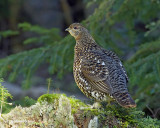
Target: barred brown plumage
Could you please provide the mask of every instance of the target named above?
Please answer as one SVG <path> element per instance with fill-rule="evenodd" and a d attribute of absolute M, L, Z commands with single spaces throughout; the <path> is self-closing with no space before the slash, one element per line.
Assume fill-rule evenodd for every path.
<path fill-rule="evenodd" d="M 136 107 L 134 100 L 133 100 L 128 92 L 127 86 L 128 78 L 125 70 L 120 60 L 116 54 L 114 52 L 106 50 L 97 45 L 95 41 L 89 33 L 88 30 L 78 23 L 73 23 L 65 30 L 68 31 L 75 38 L 76 42 L 75 49 L 73 72 L 75 80 L 77 84 L 80 89 L 87 97 L 92 98 L 99 101 L 106 101 L 111 98 L 116 100 L 120 105 L 126 108 L 132 107 Z"/>

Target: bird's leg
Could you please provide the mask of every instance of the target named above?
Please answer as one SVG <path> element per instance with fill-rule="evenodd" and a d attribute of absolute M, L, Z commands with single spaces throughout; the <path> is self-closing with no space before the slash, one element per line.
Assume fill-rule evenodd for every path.
<path fill-rule="evenodd" d="M 107 100 L 107 107 L 110 106 L 111 106 L 111 102 L 114 100 L 110 97 L 108 97 Z"/>
<path fill-rule="evenodd" d="M 107 102 L 107 106 L 108 106 L 112 105 L 109 103 L 112 101 L 108 100 Z"/>

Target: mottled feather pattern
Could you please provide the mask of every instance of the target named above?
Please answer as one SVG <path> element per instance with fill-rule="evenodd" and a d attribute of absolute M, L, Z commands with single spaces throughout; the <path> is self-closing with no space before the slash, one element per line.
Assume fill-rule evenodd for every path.
<path fill-rule="evenodd" d="M 73 70 L 75 80 L 77 84 L 80 89 L 87 97 L 92 98 L 99 101 L 106 101 L 110 98 L 112 98 L 116 100 L 120 105 L 127 108 L 132 107 L 136 107 L 134 100 L 133 100 L 128 92 L 127 86 L 128 78 L 125 70 L 120 60 L 116 54 L 114 52 L 106 50 L 97 45 L 95 41 L 89 33 L 88 30 L 78 23 L 74 23 L 69 27 L 69 31 L 72 36 L 76 39 L 76 43 L 74 51 L 75 52 L 74 59 L 74 63 Z"/>
<path fill-rule="evenodd" d="M 121 61 L 120 61 L 118 57 L 114 52 L 105 50 L 106 49 L 103 49 L 103 53 L 104 51 L 108 57 L 109 56 L 113 58 L 121 68 L 121 69 L 123 72 L 125 76 L 127 83 L 129 80 L 129 79 L 123 66 Z"/>

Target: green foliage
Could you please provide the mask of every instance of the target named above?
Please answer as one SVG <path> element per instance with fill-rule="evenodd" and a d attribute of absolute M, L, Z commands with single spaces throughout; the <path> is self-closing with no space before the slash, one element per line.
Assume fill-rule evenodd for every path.
<path fill-rule="evenodd" d="M 159 20 L 155 22 L 151 22 L 150 24 L 146 25 L 146 29 L 147 28 L 150 30 L 146 32 L 145 36 L 146 36 L 150 35 L 155 36 L 153 35 L 158 36 L 159 31 L 158 31 L 160 28 L 160 20 Z"/>
<path fill-rule="evenodd" d="M 0 35 L 5 38 L 9 37 L 10 36 L 18 35 L 20 33 L 17 31 L 7 30 L 3 32 L 0 32 Z"/>
<path fill-rule="evenodd" d="M 155 38 L 153 41 L 145 43 L 146 44 L 141 45 L 136 53 L 127 61 L 126 66 L 129 73 L 130 83 L 130 91 L 131 89 L 134 94 L 135 92 L 135 98 L 139 99 L 138 106 L 142 108 L 144 108 L 147 106 L 151 107 L 152 108 L 159 108 L 160 104 L 160 103 L 156 101 L 159 99 L 160 89 L 160 40 L 159 38 Z M 154 22 L 150 23 L 152 24 L 147 25 L 147 28 L 150 30 L 145 33 L 145 36 L 150 36 L 151 34 L 153 38 L 154 37 L 158 35 L 160 26 L 160 21 L 159 19 L 156 23 Z"/>
<path fill-rule="evenodd" d="M 56 29 L 47 29 L 37 26 L 33 26 L 28 23 L 22 23 L 18 26 L 24 31 L 30 31 L 40 35 L 40 37 L 34 37 L 24 40 L 25 45 L 26 44 L 31 43 L 35 43 L 35 41 L 37 41 L 41 43 L 43 42 L 43 46 L 39 47 L 40 48 L 35 48 L 29 51 L 23 51 L 25 52 L 15 54 L 8 57 L 0 60 L 0 65 L 1 67 L 0 74 L 5 77 L 8 76 L 9 81 L 14 82 L 17 78 L 17 77 L 21 75 L 25 80 L 24 80 L 22 85 L 24 88 L 28 88 L 31 85 L 30 80 L 35 71 L 37 70 L 40 65 L 45 63 L 49 64 L 48 72 L 52 74 L 57 73 L 59 77 L 63 77 L 61 76 L 67 71 L 71 71 L 72 69 L 71 64 L 72 66 L 73 56 L 73 45 L 72 41 L 69 43 L 65 43 L 71 39 L 71 37 L 66 37 L 65 39 L 61 40 L 60 41 L 59 31 Z M 5 35 L 6 32 L 0 32 L 4 35 Z M 71 47 L 71 50 L 67 50 L 70 49 Z M 9 75 L 7 74 L 10 73 Z"/>
<path fill-rule="evenodd" d="M 38 34 L 39 36 L 29 38 L 24 41 L 24 44 L 37 43 L 43 43 L 43 45 L 46 45 L 54 43 L 55 41 L 59 41 L 61 38 L 61 36 L 59 34 L 59 30 L 55 28 L 49 29 L 44 28 L 37 25 L 32 25 L 28 23 L 24 22 L 26 23 L 22 23 L 18 24 L 18 28 L 20 29 L 24 32 L 29 32 L 27 31 L 34 33 L 34 34 Z"/>
<path fill-rule="evenodd" d="M 158 1 L 146 0 L 147 1 L 139 0 L 130 1 L 128 0 L 118 0 L 120 1 L 112 0 L 105 0 L 101 1 L 97 1 L 95 2 L 99 3 L 99 7 L 95 10 L 94 14 L 84 21 L 85 24 L 89 23 L 87 27 L 88 28 L 90 29 L 91 33 L 99 44 L 107 48 L 110 48 L 117 52 L 115 53 L 122 54 L 125 50 L 127 55 L 130 51 L 137 50 L 135 49 L 139 44 L 144 43 L 149 41 L 153 38 L 150 36 L 145 37 L 144 35 L 147 30 L 146 30 L 145 26 L 149 24 L 159 17 L 160 13 L 159 15 L 160 4 L 159 6 Z M 155 38 L 159 37 L 159 35 L 158 34 Z M 150 5 L 152 6 L 147 6 Z"/>
<path fill-rule="evenodd" d="M 25 97 L 20 100 L 18 100 L 14 101 L 14 107 L 19 106 L 17 105 L 21 105 L 23 107 L 30 107 L 30 106 L 35 104 L 36 102 L 37 101 L 27 96 Z"/>
<path fill-rule="evenodd" d="M 31 107 L 30 106 L 35 104 L 36 102 L 37 101 L 33 99 L 27 96 L 19 100 L 14 101 L 10 101 L 12 102 L 6 104 L 4 108 L 3 106 L 3 113 L 2 111 L 3 114 L 8 113 L 17 106 L 27 107 Z"/>
<path fill-rule="evenodd" d="M 143 108 L 147 105 L 148 105 L 151 107 L 153 107 L 158 108 L 160 105 L 160 103 L 156 101 L 159 96 L 160 91 L 160 40 L 155 40 L 157 41 L 150 42 L 145 44 L 141 46 L 134 56 L 127 62 L 126 66 L 129 73 L 130 83 L 130 90 L 136 92 L 135 95 L 136 98 L 140 99 L 139 102 Z"/>
<path fill-rule="evenodd" d="M 6 105 L 12 105 L 12 104 L 7 102 L 7 99 L 10 98 L 12 99 L 12 96 L 8 91 L 2 84 L 2 82 L 4 82 L 2 78 L 0 80 L 0 105 L 1 107 L 0 116 L 2 113 L 3 106 L 4 108 L 8 106 Z"/>

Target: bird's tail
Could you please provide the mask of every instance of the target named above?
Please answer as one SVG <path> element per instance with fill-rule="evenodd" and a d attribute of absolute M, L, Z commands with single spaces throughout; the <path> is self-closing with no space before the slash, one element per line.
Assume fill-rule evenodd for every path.
<path fill-rule="evenodd" d="M 128 92 L 122 92 L 124 93 L 120 92 L 117 92 L 113 94 L 113 96 L 118 103 L 123 107 L 127 108 L 131 108 L 136 107 L 136 104 L 134 100 L 133 100 Z"/>

